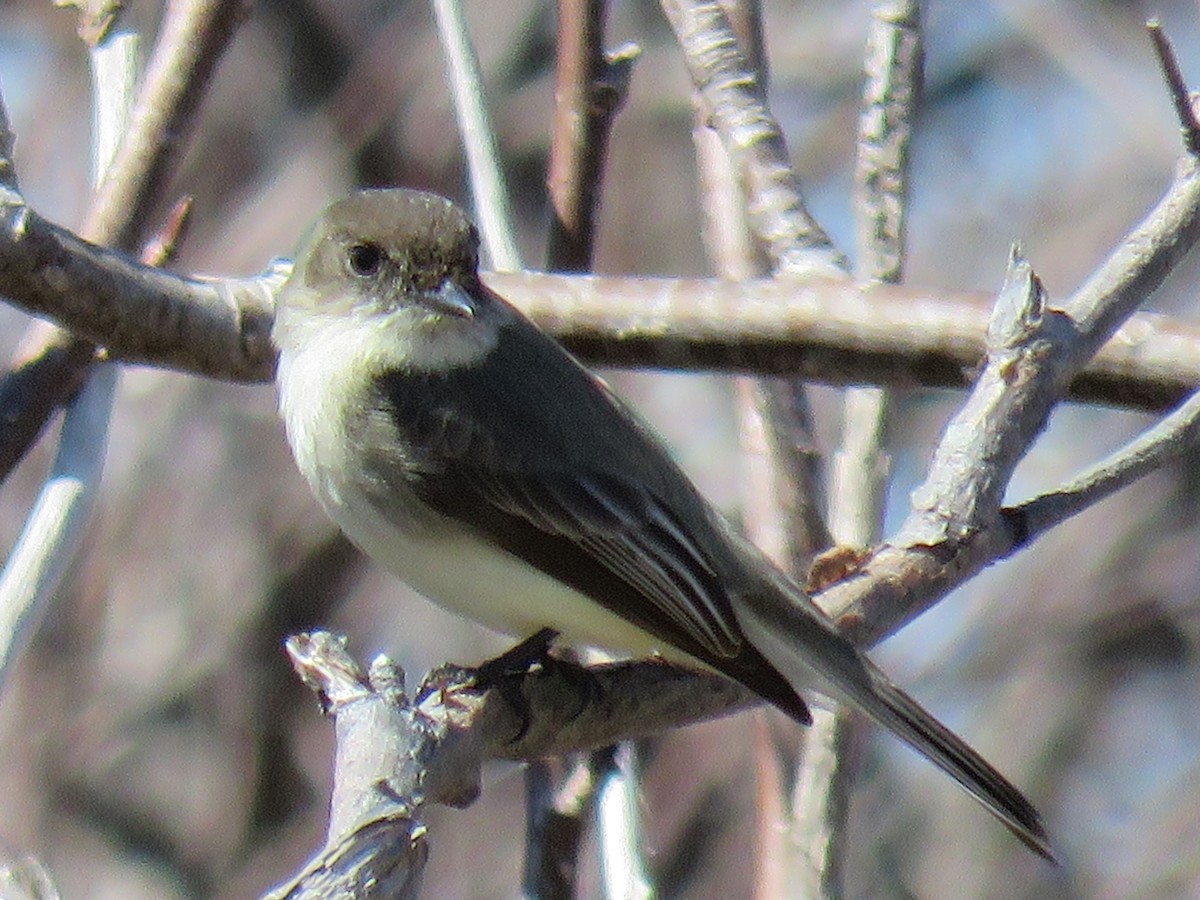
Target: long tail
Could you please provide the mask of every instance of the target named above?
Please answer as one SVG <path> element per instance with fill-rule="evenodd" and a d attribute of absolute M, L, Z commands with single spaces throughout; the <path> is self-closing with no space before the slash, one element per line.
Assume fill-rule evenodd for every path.
<path fill-rule="evenodd" d="M 870 678 L 870 694 L 849 697 L 853 703 L 875 721 L 896 735 L 953 778 L 1028 847 L 1046 859 L 1057 864 L 1039 814 L 1030 801 L 994 767 L 962 739 L 945 726 L 865 659 L 863 663 Z"/>
<path fill-rule="evenodd" d="M 797 691 L 811 687 L 839 701 L 847 702 L 893 733 L 951 776 L 1030 849 L 1052 862 L 1056 862 L 1039 815 L 1028 799 L 984 758 L 892 682 L 832 628 L 831 624 L 804 597 L 803 602 L 772 592 L 745 599 L 734 610 L 747 636 L 762 654 Z"/>

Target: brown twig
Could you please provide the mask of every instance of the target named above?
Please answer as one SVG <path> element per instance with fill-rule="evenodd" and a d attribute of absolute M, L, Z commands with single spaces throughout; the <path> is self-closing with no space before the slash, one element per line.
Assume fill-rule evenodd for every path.
<path fill-rule="evenodd" d="M 73 339 L 69 333 L 58 332 L 41 344 L 28 359 L 23 353 L 15 359 L 8 373 L 0 383 L 0 480 L 6 479 L 36 441 L 52 415 L 72 398 L 84 384 L 95 356 L 95 348 L 91 344 Z"/>
<path fill-rule="evenodd" d="M 578 272 L 591 270 L 595 213 L 598 206 L 601 178 L 612 121 L 627 95 L 633 64 L 640 50 L 628 44 L 611 53 L 604 49 L 603 35 L 607 4 L 601 0 L 560 0 L 558 14 L 558 37 L 554 117 L 549 161 L 548 184 L 552 209 L 548 251 L 549 271 Z"/>
<path fill-rule="evenodd" d="M 1182 74 L 1178 59 L 1165 32 L 1157 19 L 1150 19 L 1145 26 L 1151 39 L 1179 121 L 1184 144 L 1187 153 L 1194 157 L 1200 154 L 1200 127 L 1193 104 L 1193 99 Z"/>
<path fill-rule="evenodd" d="M 596 787 L 586 756 L 573 755 L 566 760 L 569 768 L 561 773 L 550 758 L 530 761 L 525 770 L 525 849 L 522 865 L 522 896 L 531 900 L 546 900 L 575 897 L 580 844 L 584 835 L 585 817 L 592 806 Z"/>
<path fill-rule="evenodd" d="M 185 237 L 190 223 L 194 199 L 188 194 L 178 200 L 157 232 L 144 245 L 140 255 L 140 260 L 143 264 L 153 267 L 166 267 L 173 261 Z"/>
<path fill-rule="evenodd" d="M 217 64 L 248 10 L 247 0 L 171 0 L 167 3 L 161 28 L 132 114 L 129 131 L 90 207 L 81 234 L 90 241 L 129 251 L 143 241 L 147 225 L 146 216 L 162 196 L 168 179 L 189 137 L 195 116 Z"/>

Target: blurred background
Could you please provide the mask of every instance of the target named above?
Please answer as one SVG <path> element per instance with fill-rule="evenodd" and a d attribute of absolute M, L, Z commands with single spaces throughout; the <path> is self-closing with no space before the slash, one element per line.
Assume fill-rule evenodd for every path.
<path fill-rule="evenodd" d="M 474 662 L 505 647 L 504 640 L 442 613 L 363 561 L 323 517 L 291 464 L 269 387 L 230 386 L 158 371 L 130 370 L 122 377 L 103 488 L 84 553 L 47 624 L 0 695 L 0 847 L 9 858 L 33 853 L 49 868 L 65 898 L 249 897 L 291 874 L 323 841 L 332 730 L 286 667 L 283 636 L 318 623 L 347 633 L 360 659 L 385 649 L 415 677 L 442 661 Z M 1200 548 L 1196 468 L 1189 463 L 1149 477 L 974 580 L 874 653 L 884 668 L 1007 773 L 1041 808 L 1066 864 L 1057 874 L 1026 852 L 948 780 L 891 740 L 872 731 L 851 816 L 849 897 L 1200 897 L 1200 680 L 1195 655 Z M 996 290 L 1011 241 L 1019 240 L 1053 296 L 1069 293 L 1162 194 L 1178 153 L 1178 128 L 1142 23 L 1160 16 L 1192 84 L 1200 85 L 1200 10 L 1192 1 L 932 0 L 925 5 L 927 87 L 914 138 L 908 281 L 927 287 Z M 225 275 L 253 274 L 290 248 L 326 202 L 362 184 L 425 187 L 467 202 L 462 157 L 431 12 L 425 3 L 372 0 L 258 0 L 221 65 L 171 196 L 194 195 L 196 217 L 176 269 Z M 608 40 L 642 45 L 627 105 L 616 119 L 601 207 L 597 269 L 612 274 L 706 275 L 692 146 L 690 85 L 673 37 L 655 3 L 613 1 Z M 757 712 L 664 735 L 648 747 L 644 802 L 651 865 L 667 898 L 748 897 L 755 867 L 753 731 L 769 713 Z M 814 213 L 844 251 L 853 256 L 851 178 L 868 5 L 858 0 L 764 0 L 772 100 Z M 87 54 L 74 32 L 74 15 L 41 0 L 0 3 L 0 82 L 17 138 L 17 166 L 26 197 L 48 219 L 75 227 L 87 206 L 89 119 Z M 527 260 L 544 259 L 547 161 L 555 37 L 551 2 L 468 2 Z M 433 810 L 426 897 L 515 897 L 520 881 L 523 786 L 518 767 L 495 767 L 481 799 L 467 811 Z M 652 373 L 609 373 L 667 438 L 704 490 L 735 517 L 739 509 L 738 444 L 729 379 Z M 1052 487 L 1148 426 L 1147 415 L 1064 405 L 1013 481 L 1013 501 Z M 958 394 L 899 391 L 888 437 L 895 471 L 888 521 L 897 524 Z M 46 439 L 0 491 L 0 547 L 12 544 L 53 453 Z M 1187 317 L 1196 304 L 1197 263 L 1188 260 L 1147 306 Z M 837 446 L 838 391 L 815 391 L 824 449 Z M 28 321 L 0 307 L 0 348 L 11 355 Z M 132 0 L 125 23 L 154 35 L 159 4 Z M 585 862 L 580 895 L 598 896 L 594 865 Z"/>

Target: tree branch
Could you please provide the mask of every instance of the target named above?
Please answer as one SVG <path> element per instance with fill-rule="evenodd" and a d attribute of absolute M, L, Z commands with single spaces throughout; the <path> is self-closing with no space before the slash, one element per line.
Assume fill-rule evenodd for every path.
<path fill-rule="evenodd" d="M 913 493 L 913 510 L 897 534 L 875 551 L 856 576 L 831 587 L 822 596 L 822 602 L 860 642 L 869 643 L 897 629 L 982 568 L 1024 545 L 1024 536 L 1012 527 L 1020 520 L 1002 515 L 1001 501 L 1013 470 L 1044 426 L 1064 387 L 1140 299 L 1156 287 L 1200 235 L 1200 174 L 1195 159 L 1187 156 L 1166 196 L 1059 310 L 1048 305 L 1041 285 L 1027 263 L 1015 253 L 988 332 L 989 358 L 963 408 L 948 425 L 923 486 Z"/>
<path fill-rule="evenodd" d="M 246 0 L 171 0 L 165 11 L 162 28 L 116 156 L 106 168 L 105 178 L 92 202 L 81 233 L 88 241 L 128 250 L 137 246 L 145 231 L 150 208 L 158 200 L 188 135 L 199 103 L 219 59 L 242 18 Z M 41 385 L 51 387 L 27 406 L 19 405 L 25 394 L 11 372 L 0 384 L 0 405 L 13 416 L 1 442 L 0 457 L 18 459 L 25 454 L 53 414 L 83 381 L 95 357 L 95 347 L 88 343 L 86 332 L 74 328 L 69 335 L 57 329 L 43 326 L 33 328 L 22 352 L 28 365 L 38 370 Z M 6 136 L 2 145 L 5 171 L 14 178 L 7 186 L 17 191 L 11 158 L 12 144 L 5 116 L 2 129 Z M 10 204 L 20 196 L 5 192 L 5 211 L 23 218 L 24 203 Z M 13 298 L 14 294 L 0 286 L 0 291 Z M 61 291 L 70 292 L 70 281 Z"/>
<path fill-rule="evenodd" d="M 715 128 L 745 189 L 751 226 L 773 259 L 777 272 L 791 274 L 820 273 L 837 277 L 845 272 L 847 264 L 821 227 L 809 213 L 795 182 L 781 128 L 766 106 L 764 84 L 738 45 L 737 37 L 721 4 L 712 0 L 663 0 L 662 5 L 677 36 L 695 88 L 703 99 Z"/>
<path fill-rule="evenodd" d="M 523 273 L 483 273 L 487 282 L 582 359 L 595 364 L 766 374 L 790 374 L 828 383 L 953 388 L 967 387 L 985 352 L 987 305 L 985 295 L 820 279 L 767 279 L 736 284 L 713 279 L 627 278 Z M 273 269 L 265 278 L 199 280 L 141 266 L 127 257 L 92 245 L 39 217 L 18 195 L 0 195 L 0 294 L 31 314 L 52 318 L 76 334 L 103 345 L 111 358 L 235 382 L 265 382 L 273 378 L 274 350 L 269 341 L 274 292 L 286 276 L 286 268 Z M 1170 410 L 1200 384 L 1200 327 L 1167 315 L 1135 314 L 1067 384 L 1069 399 L 1153 411 Z"/>

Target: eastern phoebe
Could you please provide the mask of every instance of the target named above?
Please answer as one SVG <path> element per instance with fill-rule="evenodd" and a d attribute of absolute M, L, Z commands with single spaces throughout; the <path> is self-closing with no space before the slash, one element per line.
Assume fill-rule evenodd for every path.
<path fill-rule="evenodd" d="M 573 643 L 707 667 L 738 681 L 805 725 L 812 720 L 799 691 L 809 688 L 856 707 L 945 770 L 1036 853 L 1052 858 L 1043 826 L 1032 804 L 990 764 L 892 683 L 844 638 L 794 581 L 777 569 L 707 503 L 644 424 L 598 380 L 478 278 L 477 231 L 462 211 L 440 196 L 407 190 L 361 191 L 329 207 L 305 241 L 278 299 L 273 336 L 280 351 L 277 378 L 281 412 L 297 463 L 329 515 L 362 550 L 431 600 L 500 631 L 524 637 L 548 626 Z"/>

